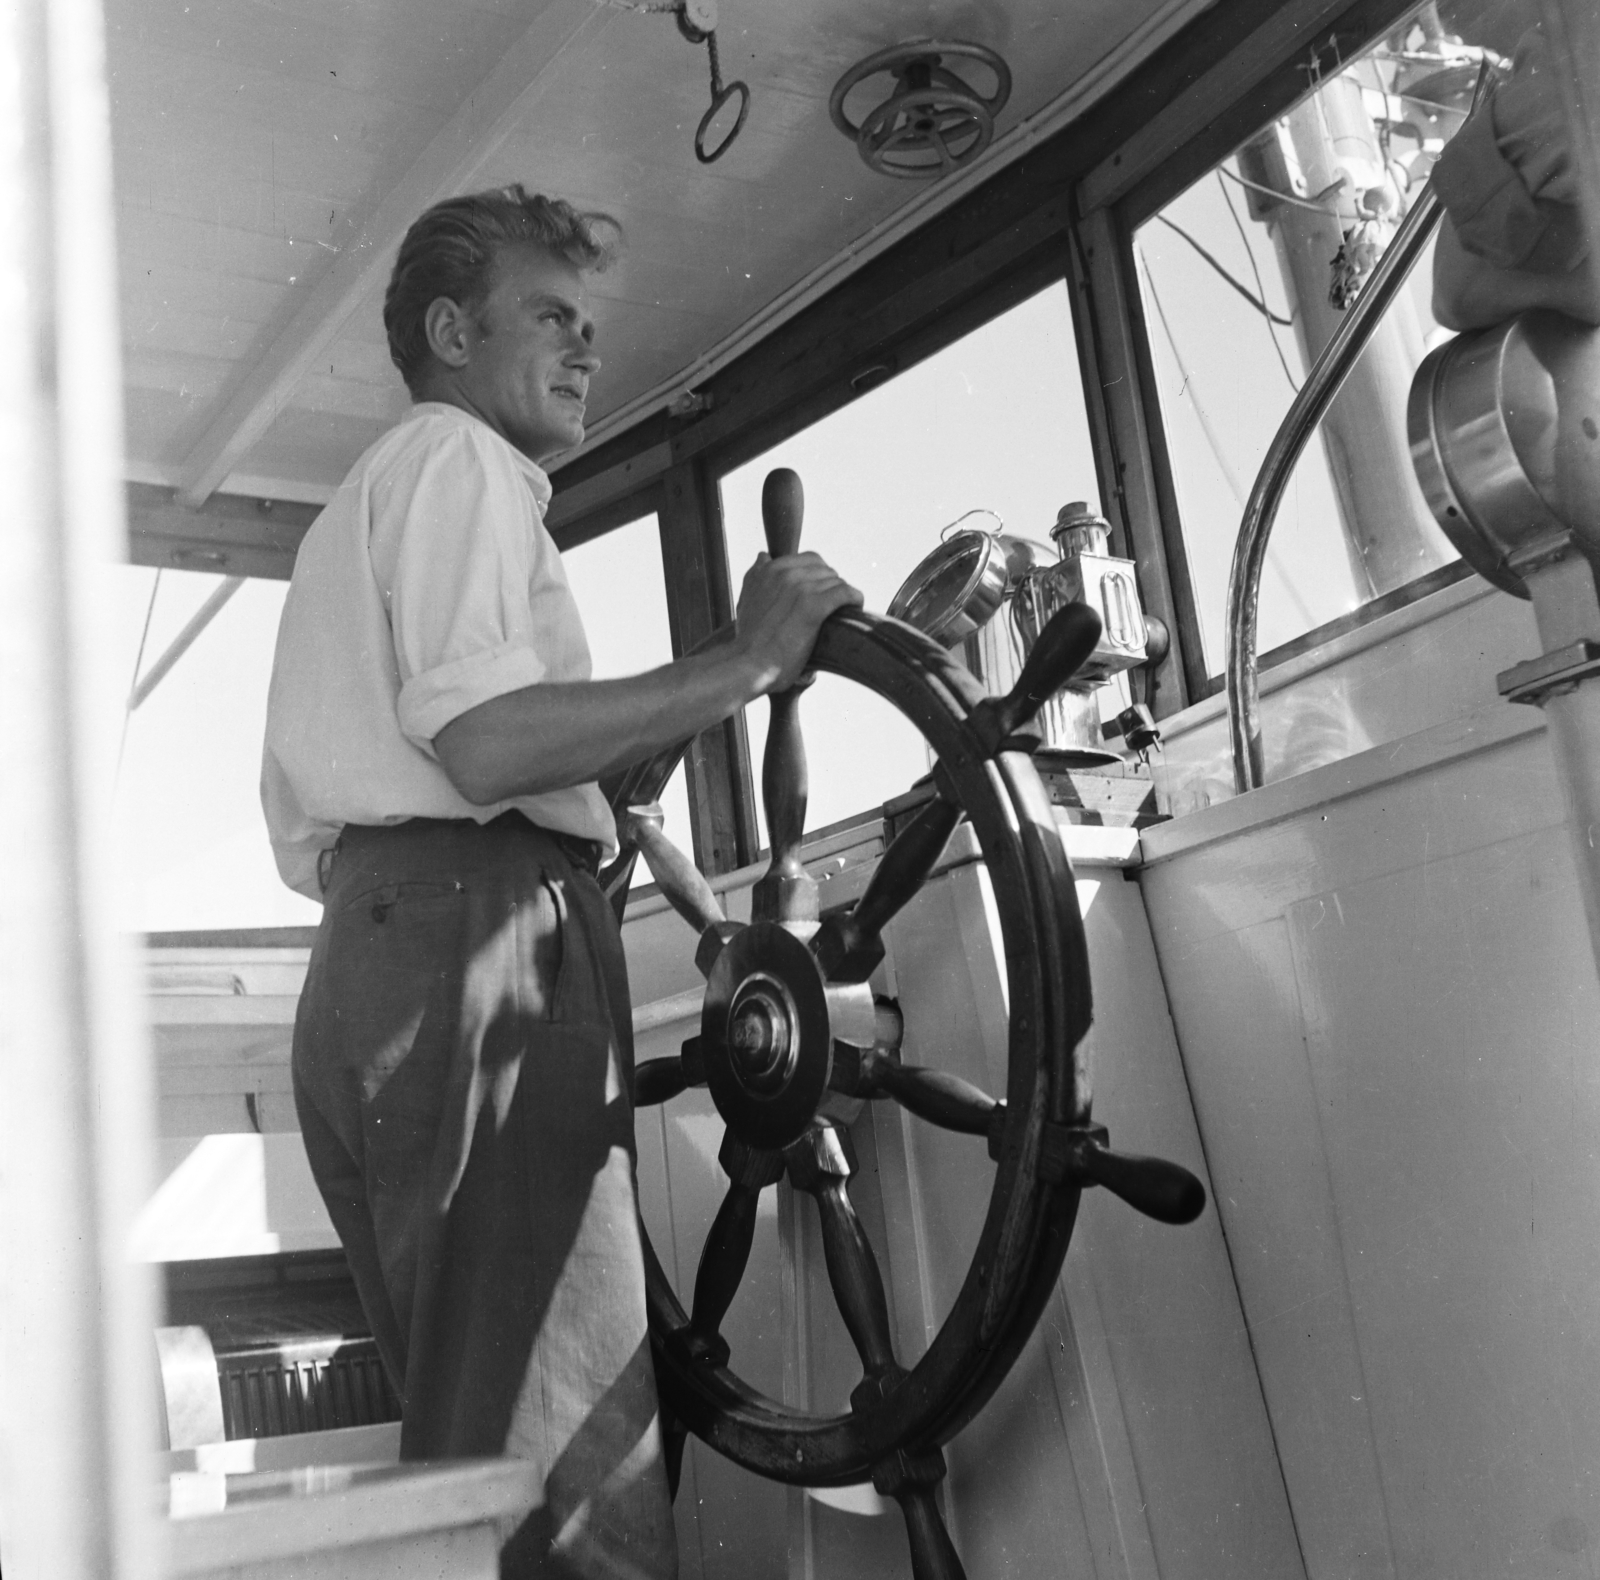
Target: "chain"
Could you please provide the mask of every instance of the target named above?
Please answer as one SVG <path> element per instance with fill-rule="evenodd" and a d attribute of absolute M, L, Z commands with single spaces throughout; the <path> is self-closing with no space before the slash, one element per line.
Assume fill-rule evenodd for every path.
<path fill-rule="evenodd" d="M 595 0 L 596 4 L 637 14 L 660 14 L 676 16 L 681 33 L 692 42 L 704 41 L 708 49 L 711 91 L 711 106 L 699 124 L 695 139 L 695 153 L 701 163 L 708 164 L 721 157 L 741 131 L 749 109 L 749 88 L 743 81 L 725 85 L 722 76 L 720 54 L 715 29 L 703 32 L 688 21 L 688 0 Z M 721 108 L 735 94 L 739 95 L 740 105 L 737 118 L 732 130 L 712 153 L 706 150 L 705 140 L 709 124 Z"/>
<path fill-rule="evenodd" d="M 706 35 L 710 66 L 711 93 L 714 102 L 720 98 L 723 92 L 719 51 L 715 30 Z"/>

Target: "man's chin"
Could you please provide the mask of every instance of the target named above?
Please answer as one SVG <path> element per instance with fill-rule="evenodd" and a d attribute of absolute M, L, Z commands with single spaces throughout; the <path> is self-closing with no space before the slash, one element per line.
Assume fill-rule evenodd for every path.
<path fill-rule="evenodd" d="M 535 442 L 518 447 L 540 464 L 560 456 L 581 445 L 586 434 L 582 418 L 562 424 L 559 429 L 552 429 L 538 436 Z"/>

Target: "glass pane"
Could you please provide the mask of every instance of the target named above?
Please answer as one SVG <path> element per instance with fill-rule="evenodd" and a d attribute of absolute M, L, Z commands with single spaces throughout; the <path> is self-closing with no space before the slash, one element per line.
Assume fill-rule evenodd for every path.
<path fill-rule="evenodd" d="M 277 875 L 260 807 L 258 781 L 273 649 L 287 583 L 248 579 L 127 722 L 116 789 L 129 929 L 149 932 L 316 925 L 322 909 L 284 887 Z M 672 658 L 658 535 L 653 515 L 564 555 L 570 581 L 584 616 L 598 678 L 638 672 Z M 127 566 L 108 567 L 115 618 L 110 636 L 131 683 L 147 615 L 142 669 L 145 674 L 221 582 L 221 577 L 163 570 Z M 690 841 L 684 770 L 680 767 L 663 796 L 668 832 L 686 848 Z"/>
<path fill-rule="evenodd" d="M 284 887 L 277 874 L 260 805 L 259 782 L 268 682 L 286 583 L 248 579 L 127 721 L 116 785 L 116 809 L 130 929 L 150 931 L 317 925 L 322 907 Z M 142 670 L 144 674 L 223 580 L 217 576 L 168 570 L 158 573 L 151 569 L 121 565 L 105 568 L 111 580 L 113 621 L 109 635 L 131 685 L 147 615 Z"/>
<path fill-rule="evenodd" d="M 1243 509 L 1270 442 L 1315 357 L 1333 334 L 1360 278 L 1334 262 L 1341 251 L 1371 269 L 1470 102 L 1478 68 L 1472 53 L 1419 23 L 1410 25 L 1344 69 L 1143 225 L 1134 239 L 1136 265 L 1208 671 L 1217 675 L 1225 665 L 1224 611 L 1231 558 Z M 1264 651 L 1304 634 L 1458 557 L 1425 508 L 1409 459 L 1404 416 L 1411 375 L 1429 348 L 1448 336 L 1431 317 L 1431 247 L 1391 306 L 1295 470 L 1272 533 L 1261 593 L 1259 647 Z"/>
<path fill-rule="evenodd" d="M 563 564 L 582 615 L 592 656 L 594 679 L 606 679 L 641 673 L 673 660 L 658 522 L 654 513 L 562 553 Z M 661 796 L 667 835 L 687 853 L 693 850 L 688 806 L 686 766 L 680 764 Z"/>
<path fill-rule="evenodd" d="M 992 510 L 1012 533 L 1045 541 L 1061 506 L 1072 499 L 1098 499 L 1067 287 L 1055 284 L 919 365 L 721 479 L 728 548 L 735 584 L 764 544 L 759 504 L 763 479 L 773 466 L 794 467 L 806 488 L 803 546 L 818 551 L 863 592 L 868 608 L 881 613 L 915 565 L 938 545 L 941 528 L 972 509 Z M 838 677 L 820 676 L 801 704 L 811 778 L 807 826 L 813 830 L 874 809 L 909 787 L 929 766 L 921 735 L 889 704 Z M 746 710 L 757 780 L 766 730 L 766 706 Z"/>

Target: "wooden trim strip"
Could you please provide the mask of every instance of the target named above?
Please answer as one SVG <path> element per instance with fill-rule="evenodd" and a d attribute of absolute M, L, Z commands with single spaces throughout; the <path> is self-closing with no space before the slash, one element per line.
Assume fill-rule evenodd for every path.
<path fill-rule="evenodd" d="M 294 501 L 252 499 L 230 495 L 213 495 L 199 511 L 181 505 L 176 488 L 129 482 L 125 486 L 129 561 L 137 565 L 283 580 L 291 575 L 299 543 L 323 507 Z"/>
<path fill-rule="evenodd" d="M 571 531 L 585 516 L 619 505 L 661 480 L 673 464 L 672 447 L 664 442 L 652 445 L 595 474 L 568 483 L 560 472 L 553 474 L 555 492 L 546 514 L 545 525 L 554 535 L 568 534 L 563 543 L 582 541 L 592 534 Z"/>
<path fill-rule="evenodd" d="M 1200 76 L 1183 94 L 1149 120 L 1117 150 L 1088 174 L 1080 186 L 1080 202 L 1085 213 L 1110 205 L 1213 122 L 1220 111 L 1238 99 L 1242 89 L 1279 65 L 1322 27 L 1349 9 L 1349 0 L 1290 0 L 1217 64 Z"/>
<path fill-rule="evenodd" d="M 1173 645 L 1155 676 L 1155 711 L 1163 715 L 1178 711 L 1191 699 L 1184 658 L 1198 629 L 1187 562 L 1168 529 L 1169 515 L 1163 508 L 1156 451 L 1160 433 L 1152 434 L 1145 396 L 1147 377 L 1140 355 L 1139 316 L 1130 298 L 1131 283 L 1124 267 L 1127 245 L 1112 215 L 1103 209 L 1085 217 L 1072 262 L 1087 299 L 1083 316 L 1091 336 L 1086 393 L 1099 447 L 1104 446 L 1102 493 L 1109 508 L 1119 511 L 1127 550 L 1136 563 L 1141 594 L 1147 610 L 1169 625 Z"/>

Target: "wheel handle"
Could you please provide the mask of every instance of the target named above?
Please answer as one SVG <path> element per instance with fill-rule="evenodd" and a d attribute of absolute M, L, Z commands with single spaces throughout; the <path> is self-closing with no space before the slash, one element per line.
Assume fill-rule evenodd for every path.
<path fill-rule="evenodd" d="M 771 847 L 769 871 L 755 884 L 752 894 L 752 920 L 798 924 L 807 931 L 818 915 L 817 885 L 804 868 L 801 855 L 808 795 L 807 760 L 799 719 L 799 694 L 811 682 L 808 675 L 795 687 L 770 695 L 770 718 L 761 779 L 763 801 Z M 798 553 L 805 499 L 800 478 L 789 468 L 778 468 L 767 474 L 762 493 L 763 522 L 769 552 L 775 560 Z"/>
<path fill-rule="evenodd" d="M 1013 687 L 1004 697 L 989 699 L 975 710 L 973 721 L 990 751 L 996 751 L 1036 714 L 1041 705 L 1061 690 L 1094 652 L 1102 633 L 1102 622 L 1094 609 L 1085 603 L 1070 603 L 1061 608 L 1047 623 L 1034 644 Z"/>

